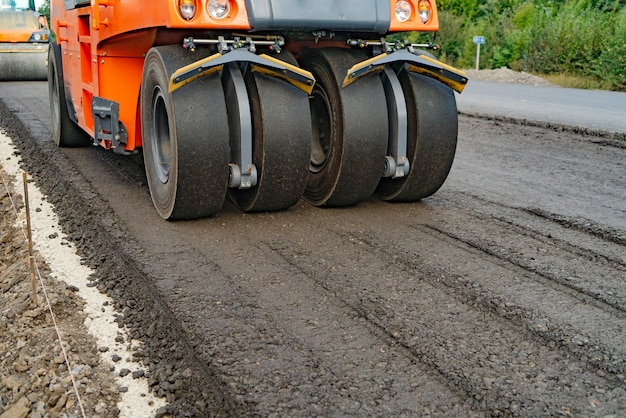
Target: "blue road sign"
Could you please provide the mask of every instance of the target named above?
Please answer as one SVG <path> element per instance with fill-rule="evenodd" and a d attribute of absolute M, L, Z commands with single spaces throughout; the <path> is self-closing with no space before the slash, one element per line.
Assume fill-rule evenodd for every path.
<path fill-rule="evenodd" d="M 483 36 L 474 36 L 473 39 L 473 43 L 477 44 L 477 45 L 486 43 L 485 42 L 485 37 Z"/>

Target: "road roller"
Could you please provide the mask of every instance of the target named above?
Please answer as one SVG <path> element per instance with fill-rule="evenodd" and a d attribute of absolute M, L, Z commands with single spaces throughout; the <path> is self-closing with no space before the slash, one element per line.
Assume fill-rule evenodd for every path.
<path fill-rule="evenodd" d="M 20 4 L 14 0 L 0 0 L 0 81 L 29 80 L 46 80 L 48 71 L 46 66 L 48 54 L 49 31 L 47 19 L 35 11 L 35 5 L 33 0 Z"/>
<path fill-rule="evenodd" d="M 245 212 L 287 210 L 301 199 L 315 207 L 353 206 L 372 197 L 391 202 L 413 202 L 431 195 L 443 185 L 453 162 L 456 147 L 458 119 L 455 97 L 467 85 L 466 73 L 438 61 L 432 53 L 438 46 L 430 43 L 416 44 L 403 40 L 402 32 L 436 32 L 439 28 L 436 0 L 156 0 L 149 2 L 134 0 L 51 0 L 48 80 L 54 141 L 61 147 L 96 145 L 126 156 L 141 152 L 154 209 L 166 220 L 191 219 L 216 215 L 227 199 Z"/>

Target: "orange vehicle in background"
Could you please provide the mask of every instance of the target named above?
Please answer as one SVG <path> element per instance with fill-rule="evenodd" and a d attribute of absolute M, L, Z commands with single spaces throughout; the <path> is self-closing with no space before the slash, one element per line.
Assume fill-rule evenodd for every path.
<path fill-rule="evenodd" d="M 49 36 L 48 24 L 45 17 L 35 12 L 34 1 L 18 6 L 14 1 L 0 0 L 0 81 L 23 80 L 45 80 L 47 76 L 47 59 Z"/>
<path fill-rule="evenodd" d="M 142 150 L 150 193 L 157 212 L 165 219 L 186 219 L 209 216 L 218 212 L 227 196 L 243 211 L 266 211 L 286 209 L 302 198 L 314 206 L 341 206 L 357 204 L 373 195 L 387 201 L 414 201 L 433 194 L 445 181 L 454 157 L 457 137 L 457 114 L 454 90 L 461 92 L 467 81 L 465 74 L 438 61 L 424 49 L 436 46 L 387 41 L 386 35 L 399 31 L 438 31 L 436 0 L 329 0 L 307 1 L 271 0 L 90 0 L 51 0 L 51 26 L 53 37 L 49 52 L 49 84 L 55 143 L 61 146 L 99 145 L 124 155 Z"/>

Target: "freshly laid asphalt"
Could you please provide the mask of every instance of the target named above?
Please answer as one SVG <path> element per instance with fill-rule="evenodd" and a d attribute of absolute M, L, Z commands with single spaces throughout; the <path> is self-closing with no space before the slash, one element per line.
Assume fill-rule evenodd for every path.
<path fill-rule="evenodd" d="M 243 213 L 228 202 L 216 217 L 192 221 L 164 222 L 153 208 L 139 157 L 118 156 L 101 148 L 57 148 L 51 137 L 46 83 L 0 83 L 0 125 L 18 146 L 17 154 L 59 216 L 63 226 L 58 235 L 80 251 L 81 262 L 97 271 L 88 281 L 113 298 L 115 306 L 124 310 L 114 321 L 132 332 L 133 361 L 145 363 L 152 391 L 168 400 L 167 416 L 594 416 L 622 416 L 626 408 L 626 304 L 625 257 L 626 147 L 611 146 L 575 132 L 534 126 L 461 116 L 456 156 L 449 178 L 438 193 L 420 202 L 392 204 L 371 199 L 353 207 L 321 209 L 301 202 L 286 211 L 267 213 Z M 15 355 L 3 358 L 3 374 L 15 379 L 40 368 L 38 354 L 28 354 L 30 371 L 17 372 L 19 349 L 8 349 Z M 496 84 L 496 101 L 516 103 L 506 84 Z M 460 99 L 462 107 L 475 86 L 478 94 L 487 92 L 476 82 Z M 57 295 L 55 307 L 66 310 L 73 307 Z M 525 118 L 518 105 L 511 118 Z M 88 415 L 116 416 L 110 413 L 95 413 L 93 405 Z M 53 363 L 55 379 L 61 370 Z"/>
<path fill-rule="evenodd" d="M 617 92 L 566 88 L 470 80 L 462 94 L 456 95 L 458 108 L 461 113 L 498 116 L 584 128 L 611 134 L 626 135 L 626 92 Z"/>

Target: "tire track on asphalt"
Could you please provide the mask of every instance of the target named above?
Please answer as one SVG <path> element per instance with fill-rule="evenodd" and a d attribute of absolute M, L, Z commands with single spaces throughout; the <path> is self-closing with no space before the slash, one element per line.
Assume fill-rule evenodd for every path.
<path fill-rule="evenodd" d="M 463 250 L 471 254 L 472 247 L 476 250 L 475 254 L 479 257 L 481 252 L 491 256 L 496 260 L 487 260 L 488 268 L 477 263 L 466 262 L 471 268 L 461 266 L 462 262 L 451 263 L 446 269 L 452 274 L 477 285 L 491 296 L 485 301 L 479 301 L 489 308 L 505 306 L 504 316 L 524 325 L 528 331 L 567 347 L 581 359 L 590 356 L 589 364 L 599 370 L 609 370 L 613 373 L 624 373 L 626 364 L 626 350 L 623 344 L 626 338 L 626 317 L 623 311 L 600 301 L 566 284 L 555 283 L 551 278 L 527 269 L 508 260 L 506 256 L 468 244 L 468 248 Z M 487 272 L 497 266 L 507 272 L 496 277 Z M 441 233 L 438 239 L 445 241 L 459 239 L 448 234 Z M 418 228 L 427 234 L 430 228 L 422 227 Z"/>
<path fill-rule="evenodd" d="M 527 208 L 526 211 L 531 214 L 536 216 L 561 225 L 566 228 L 571 228 L 602 239 L 618 244 L 622 246 L 626 245 L 626 231 L 621 231 L 614 228 L 607 228 L 590 220 L 582 218 L 574 218 L 552 213 L 538 208 Z M 626 257 L 622 252 L 621 264 L 626 265 Z"/>
<path fill-rule="evenodd" d="M 155 274 L 162 293 L 171 295 L 173 308 L 180 319 L 193 333 L 194 345 L 206 362 L 223 377 L 225 394 L 236 405 L 239 413 L 246 415 L 286 414 L 291 416 L 376 415 L 400 414 L 419 415 L 426 411 L 434 415 L 470 416 L 472 404 L 459 388 L 449 388 L 441 378 L 415 361 L 406 349 L 364 319 L 301 271 L 288 264 L 263 241 L 243 248 L 241 252 L 228 257 L 224 254 L 212 253 L 216 263 L 208 262 L 201 271 L 211 271 L 209 281 L 206 273 L 198 275 L 183 271 L 190 260 L 207 259 L 201 248 L 192 246 L 166 257 L 179 260 L 175 267 L 186 281 L 161 279 Z M 237 259 L 256 260 L 243 270 Z M 202 305 L 202 312 L 187 308 Z"/>
<path fill-rule="evenodd" d="M 626 267 L 626 253 L 623 248 L 626 244 L 626 230 L 607 227 L 591 220 L 579 217 L 574 218 L 549 212 L 538 208 L 529 208 L 510 206 L 502 203 L 498 203 L 462 192 L 455 192 L 453 196 L 447 194 L 446 207 L 456 210 L 462 210 L 481 216 L 490 217 L 527 231 L 528 236 L 538 237 L 553 240 L 565 249 L 594 261 L 598 258 Z M 459 195 L 463 196 L 460 200 Z"/>
<path fill-rule="evenodd" d="M 401 240 L 397 234 L 387 235 L 388 226 L 364 234 L 349 230 L 343 233 L 368 244 L 372 250 L 395 258 L 397 262 L 410 268 L 425 269 L 446 278 L 438 281 L 466 296 L 469 303 L 479 304 L 504 316 L 520 322 L 529 331 L 567 347 L 581 358 L 590 357 L 589 363 L 599 370 L 606 370 L 623 375 L 626 371 L 626 318 L 623 301 L 626 293 L 625 268 L 619 263 L 587 256 L 576 244 L 567 245 L 564 250 L 556 246 L 557 255 L 548 258 L 550 263 L 564 263 L 564 268 L 578 262 L 579 285 L 566 280 L 554 281 L 550 275 L 542 274 L 542 269 L 534 268 L 528 269 L 517 260 L 536 253 L 519 247 L 514 251 L 508 249 L 507 245 L 518 245 L 530 236 L 525 228 L 513 227 L 515 215 L 505 223 L 483 214 L 477 214 L 463 204 L 462 209 L 438 208 L 437 217 L 446 221 L 431 220 L 417 225 L 409 214 L 405 219 L 395 217 L 395 221 L 404 222 L 423 237 L 419 242 L 412 239 Z M 593 288 L 612 293 L 609 300 L 605 297 L 598 299 L 595 292 L 586 288 L 585 280 L 596 282 Z M 572 235 L 570 231 L 553 231 L 549 232 L 560 238 L 566 236 L 579 238 L 578 234 Z M 449 250 L 444 256 L 431 248 L 439 248 L 447 241 Z M 490 246 L 475 244 L 479 237 L 490 237 Z M 497 216 L 516 214 L 520 211 L 502 209 Z M 611 243 L 602 250 L 619 251 L 619 247 Z M 553 269 L 549 263 L 545 270 L 552 273 Z M 592 238 L 591 242 L 603 244 L 598 239 Z M 583 276 L 584 269 L 592 270 Z"/>
<path fill-rule="evenodd" d="M 466 244 L 501 260 L 512 264 L 564 287 L 589 296 L 588 303 L 594 303 L 600 306 L 605 304 L 614 309 L 616 315 L 626 319 L 626 248 L 615 239 L 620 232 L 597 234 L 601 226 L 595 226 L 590 230 L 591 221 L 582 222 L 588 227 L 574 228 L 570 222 L 563 223 L 562 219 L 557 215 L 547 218 L 543 215 L 535 215 L 534 211 L 509 207 L 504 205 L 477 199 L 480 204 L 468 204 L 464 202 L 462 207 L 454 207 L 455 211 L 462 213 L 471 219 L 462 225 L 447 223 L 431 223 L 419 227 L 430 229 Z"/>
<path fill-rule="evenodd" d="M 517 291 L 504 292 L 506 286 L 515 283 L 529 293 L 525 298 L 532 301 L 538 292 L 531 291 L 534 284 L 526 285 L 527 277 L 536 275 L 479 251 L 463 243 L 403 219 L 394 211 L 391 217 L 396 224 L 407 222 L 408 232 L 400 234 L 383 219 L 370 229 L 340 228 L 341 232 L 325 230 L 326 241 L 323 248 L 295 242 L 274 243 L 273 248 L 323 286 L 414 353 L 415 357 L 480 399 L 492 413 L 499 411 L 534 413 L 557 412 L 558 408 L 551 396 L 562 396 L 558 383 L 534 386 L 532 376 L 538 376 L 542 379 L 555 380 L 554 376 L 564 376 L 573 392 L 559 399 L 565 404 L 581 396 L 588 396 L 595 388 L 612 388 L 622 384 L 616 373 L 623 372 L 624 350 L 619 343 L 623 340 L 623 318 L 607 317 L 594 306 L 589 307 L 603 324 L 609 321 L 611 328 L 591 339 L 566 322 L 567 318 L 557 321 L 525 300 L 516 300 Z M 497 369 L 477 346 L 491 347 L 496 356 L 517 353 L 509 364 L 517 364 L 518 370 L 512 376 L 510 371 L 499 370 L 501 380 L 492 380 Z M 620 409 L 612 390 L 600 389 L 606 395 L 601 401 L 589 400 L 592 404 L 603 405 L 609 412 Z M 458 340 L 473 361 L 467 361 L 442 348 L 448 345 L 455 346 Z M 548 286 L 541 291 L 576 301 L 576 292 L 567 292 Z M 504 390 L 507 381 L 513 381 L 527 393 L 512 395 Z M 439 319 L 450 325 L 456 333 L 433 326 Z M 493 290 L 490 286 L 509 275 L 515 276 Z M 465 224 L 466 220 L 447 214 L 445 219 L 455 219 L 457 225 Z M 438 255 L 428 248 L 451 250 L 446 255 Z M 452 318 L 443 306 L 449 306 L 459 310 Z M 343 244 L 327 238 L 338 234 Z M 594 325 L 591 320 L 584 330 L 593 331 Z M 485 324 L 485 329 L 476 330 L 476 323 Z M 543 401 L 540 394 L 546 392 L 552 393 Z M 409 325 L 412 319 L 423 328 Z M 526 347 L 528 352 L 520 353 L 518 347 Z M 482 276 L 492 277 L 482 284 Z M 581 310 L 587 303 L 578 301 Z M 609 350 L 601 344 L 606 340 Z M 574 382 L 585 382 L 581 387 Z M 369 223 L 364 219 L 360 226 Z M 413 312 L 421 312 L 414 318 Z"/>
<path fill-rule="evenodd" d="M 492 223 L 475 230 L 471 228 L 461 231 L 455 228 L 446 229 L 445 227 L 435 226 L 417 227 L 421 229 L 426 228 L 464 243 L 473 248 L 539 276 L 547 280 L 590 297 L 584 301 L 598 305 L 604 304 L 615 310 L 614 314 L 619 316 L 626 317 L 626 297 L 622 280 L 625 273 L 624 268 L 614 268 L 604 265 L 599 268 L 594 268 L 594 261 L 590 261 L 583 266 L 575 269 L 559 262 L 575 256 L 570 251 L 562 251 L 559 256 L 549 255 L 542 255 L 542 246 L 550 245 L 555 246 L 555 241 L 531 238 L 526 231 L 521 231 L 517 228 L 510 228 L 517 235 L 510 237 L 510 242 L 495 241 L 488 239 L 476 238 L 476 233 L 485 234 L 480 237 L 487 236 L 496 229 L 493 224 L 499 222 L 494 219 Z M 555 252 L 554 247 L 551 252 Z"/>

